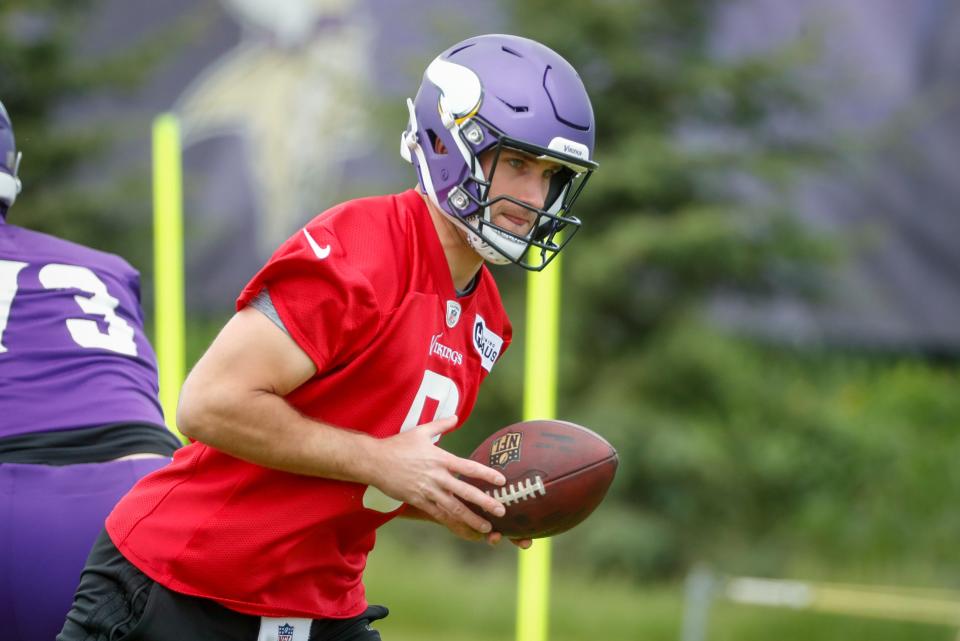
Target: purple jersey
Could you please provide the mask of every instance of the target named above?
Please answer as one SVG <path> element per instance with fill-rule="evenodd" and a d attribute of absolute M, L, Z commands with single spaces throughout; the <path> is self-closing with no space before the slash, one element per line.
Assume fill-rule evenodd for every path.
<path fill-rule="evenodd" d="M 122 258 L 0 221 L 0 438 L 29 433 L 69 429 L 124 422 L 163 425 L 162 411 L 159 405 L 155 355 L 145 335 L 139 300 L 139 274 Z"/>

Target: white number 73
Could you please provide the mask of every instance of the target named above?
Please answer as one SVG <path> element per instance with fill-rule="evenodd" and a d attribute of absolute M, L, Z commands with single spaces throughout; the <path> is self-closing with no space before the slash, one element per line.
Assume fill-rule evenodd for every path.
<path fill-rule="evenodd" d="M 75 344 L 85 348 L 100 348 L 135 357 L 137 352 L 133 328 L 115 312 L 120 302 L 109 294 L 103 281 L 90 269 L 80 266 L 52 263 L 41 267 L 38 278 L 45 289 L 77 289 L 90 295 L 75 295 L 74 299 L 84 313 L 102 317 L 107 325 L 107 331 L 102 333 L 96 321 L 83 318 L 68 318 L 65 322 L 68 331 Z M 18 286 L 18 274 L 28 264 L 23 262 L 0 260 L 0 354 L 8 351 L 2 341 Z"/>

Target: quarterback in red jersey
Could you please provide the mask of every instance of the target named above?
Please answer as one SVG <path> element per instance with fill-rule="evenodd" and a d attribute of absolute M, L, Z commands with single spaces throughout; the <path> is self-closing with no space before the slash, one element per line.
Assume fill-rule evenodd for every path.
<path fill-rule="evenodd" d="M 527 39 L 491 34 L 460 42 L 430 63 L 415 102 L 409 100 L 410 122 L 402 137 L 402 154 L 417 168 L 419 187 L 399 194 L 351 201 L 320 214 L 283 244 L 237 298 L 237 311 L 189 375 L 181 394 L 177 424 L 194 442 L 177 453 L 172 464 L 141 481 L 115 508 L 89 560 L 60 641 L 113 636 L 160 641 L 191 638 L 307 641 L 380 639 L 370 623 L 387 615 L 386 609 L 366 602 L 361 576 L 378 527 L 398 515 L 437 521 L 462 538 L 497 543 L 502 536 L 465 504 L 469 502 L 500 516 L 505 507 L 460 477 L 504 483 L 501 473 L 438 448 L 435 441 L 470 415 L 481 383 L 510 344 L 512 329 L 485 261 L 542 270 L 580 226 L 569 210 L 591 172 L 594 126 L 590 102 L 575 70 L 552 50 Z"/>

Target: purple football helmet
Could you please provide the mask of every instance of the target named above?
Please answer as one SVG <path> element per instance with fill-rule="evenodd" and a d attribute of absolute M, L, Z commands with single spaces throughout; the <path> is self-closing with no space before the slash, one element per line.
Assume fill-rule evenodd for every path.
<path fill-rule="evenodd" d="M 2 102 L 0 102 L 0 213 L 4 213 L 14 202 L 21 189 L 21 183 L 17 175 L 21 156 L 16 149 L 12 125 L 8 114 Z"/>
<path fill-rule="evenodd" d="M 581 221 L 570 214 L 571 207 L 597 165 L 592 159 L 596 126 L 591 103 L 579 75 L 565 59 L 547 47 L 529 39 L 507 35 L 481 35 L 456 44 L 435 58 L 427 68 L 414 102 L 408 99 L 409 123 L 401 138 L 401 154 L 417 168 L 420 186 L 436 206 L 467 232 L 467 240 L 482 258 L 497 264 L 512 262 L 534 271 L 542 270 L 578 231 Z M 553 175 L 545 203 L 540 209 L 506 194 L 489 199 L 490 187 L 501 150 L 506 148 L 559 164 L 560 170 Z M 505 199 L 537 215 L 530 233 L 523 237 L 492 223 L 491 205 Z M 495 150 L 489 176 L 485 176 L 478 157 L 487 150 Z"/>

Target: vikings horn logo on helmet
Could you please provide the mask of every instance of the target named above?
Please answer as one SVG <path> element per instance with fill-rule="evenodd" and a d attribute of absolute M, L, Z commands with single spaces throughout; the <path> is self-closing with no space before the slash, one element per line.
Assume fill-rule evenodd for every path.
<path fill-rule="evenodd" d="M 430 63 L 424 75 L 440 89 L 439 107 L 441 111 L 441 118 L 444 122 L 448 122 L 452 119 L 460 119 L 470 116 L 479 109 L 482 96 L 482 88 L 478 76 L 469 68 L 437 58 Z"/>

